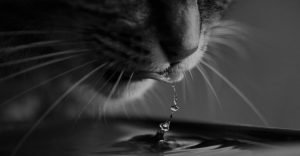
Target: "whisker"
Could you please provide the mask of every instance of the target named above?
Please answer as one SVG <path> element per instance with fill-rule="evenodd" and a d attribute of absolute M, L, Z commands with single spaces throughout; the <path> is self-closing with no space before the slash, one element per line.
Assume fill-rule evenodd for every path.
<path fill-rule="evenodd" d="M 97 96 L 99 96 L 97 93 L 97 91 L 99 91 L 103 89 L 108 84 L 109 80 L 111 80 L 112 77 L 110 77 L 103 83 L 105 84 L 101 84 L 103 85 L 98 89 L 97 90 L 95 94 L 93 96 L 88 102 L 81 110 L 78 114 L 76 121 L 80 118 L 81 115 L 84 111 L 93 101 Z M 96 82 L 96 86 L 97 86 L 101 79 L 100 79 Z M 106 73 L 107 72 L 103 72 L 99 77 L 100 77 Z M 100 110 L 99 108 L 98 110 Z M 107 63 L 106 64 L 107 66 Z"/>
<path fill-rule="evenodd" d="M 232 28 L 220 27 L 222 28 L 217 28 L 213 29 L 211 34 L 210 35 L 211 37 L 220 36 L 236 37 L 243 40 L 247 39 L 247 35 L 248 35 L 246 31 L 243 31 L 240 29 L 241 30 Z"/>
<path fill-rule="evenodd" d="M 225 46 L 232 49 L 233 51 L 238 52 L 243 56 L 247 54 L 246 53 L 247 50 L 237 42 L 232 41 L 234 40 L 229 41 L 223 38 L 211 38 L 210 40 L 210 44 L 217 44 Z"/>
<path fill-rule="evenodd" d="M 182 92 L 184 105 L 185 104 L 187 103 L 187 96 L 186 98 L 187 94 L 187 84 L 188 86 L 187 82 L 188 84 L 188 80 L 185 76 L 184 79 L 184 80 L 182 84 L 182 88 L 183 92 Z"/>
<path fill-rule="evenodd" d="M 213 67 L 204 61 L 199 62 L 208 68 L 212 71 L 227 84 L 227 85 L 233 89 L 233 91 L 239 95 L 244 101 L 254 112 L 259 118 L 263 123 L 264 125 L 269 126 L 269 125 L 265 118 L 250 100 L 236 87 L 233 83 L 217 70 Z"/>
<path fill-rule="evenodd" d="M 87 74 L 79 80 L 73 85 L 62 95 L 50 106 L 47 110 L 35 123 L 29 130 L 21 139 L 13 151 L 11 155 L 14 156 L 16 155 L 19 150 L 28 138 L 33 132 L 41 123 L 62 100 L 67 96 L 78 86 L 84 81 L 96 72 L 105 66 L 106 65 L 101 65 L 99 66 Z"/>
<path fill-rule="evenodd" d="M 95 100 L 97 96 L 99 96 L 99 94 L 97 92 L 97 90 L 90 99 L 87 104 L 86 104 L 82 107 L 78 113 L 77 118 L 76 116 L 75 122 L 77 122 L 80 118 L 83 113 L 88 107 L 89 106 L 91 105 L 94 100 Z M 95 86 L 97 86 L 99 84 L 100 80 L 99 78 L 96 82 Z M 100 88 L 99 90 L 101 90 Z"/>
<path fill-rule="evenodd" d="M 188 72 L 192 80 L 194 79 L 193 75 L 191 70 L 188 70 Z"/>
<path fill-rule="evenodd" d="M 49 79 L 42 82 L 37 85 L 26 90 L 8 99 L 2 103 L 1 103 L 0 107 L 8 103 L 9 103 L 25 94 L 33 90 L 46 84 L 59 78 L 72 72 L 81 68 L 97 61 L 96 59 L 94 60 L 93 60 L 81 65 L 66 71 L 60 74 Z"/>
<path fill-rule="evenodd" d="M 16 52 L 20 50 L 28 49 L 29 48 L 33 48 L 45 46 L 61 43 L 65 42 L 62 40 L 51 40 L 49 41 L 42 41 L 31 43 L 26 44 L 22 45 L 15 46 L 13 47 L 9 47 L 0 49 L 0 53 L 4 53 L 9 54 Z"/>
<path fill-rule="evenodd" d="M 230 48 L 236 52 L 242 53 L 241 54 L 242 57 L 248 56 L 246 54 L 247 49 L 243 45 L 242 47 L 243 41 L 245 41 L 249 42 L 249 32 L 248 34 L 249 29 L 248 27 L 241 23 L 232 21 L 222 21 L 220 24 L 218 21 L 218 23 L 211 27 L 210 40 L 210 44 L 214 45 L 213 47 L 215 47 L 215 45 L 220 45 Z"/>
<path fill-rule="evenodd" d="M 233 34 L 231 33 L 237 34 L 235 33 L 243 34 L 247 34 L 247 30 L 250 28 L 248 26 L 239 22 L 233 21 L 221 21 L 223 22 L 218 22 L 212 25 L 211 28 L 213 32 L 213 33 L 222 34 Z M 226 33 L 227 32 L 229 33 Z"/>
<path fill-rule="evenodd" d="M 126 88 L 127 96 L 130 96 L 131 93 L 130 92 L 129 86 L 130 86 L 132 79 L 134 75 L 134 72 L 132 72 L 128 81 L 126 85 Z M 127 105 L 121 104 L 121 106 L 125 115 L 126 118 L 129 118 L 128 112 L 126 106 Z"/>
<path fill-rule="evenodd" d="M 44 67 L 52 64 L 64 61 L 72 58 L 77 57 L 83 54 L 77 54 L 79 55 L 74 55 L 66 57 L 65 57 L 58 59 L 53 60 L 43 63 L 37 65 L 32 67 L 30 67 L 21 71 L 7 76 L 2 78 L 0 78 L 0 82 L 7 80 L 8 80 L 15 77 L 28 72 Z"/>
<path fill-rule="evenodd" d="M 216 100 L 220 109 L 222 110 L 223 108 L 221 102 L 215 89 L 208 77 L 206 73 L 205 73 L 203 68 L 200 67 L 202 66 L 196 66 L 196 67 L 200 73 L 203 77 L 206 82 L 206 83 L 210 89 Z"/>
<path fill-rule="evenodd" d="M 107 84 L 108 86 L 109 81 L 112 79 L 116 72 L 114 72 L 114 73 L 109 76 L 109 77 L 104 83 L 99 90 L 100 90 L 106 87 Z M 103 109 L 103 105 L 101 110 L 101 105 L 97 105 L 99 106 L 98 109 L 98 116 L 101 120 L 102 116 L 101 118 L 101 113 Z M 109 62 L 108 66 L 112 64 L 114 62 L 110 63 Z M 106 72 L 105 70 L 104 74 Z"/>
<path fill-rule="evenodd" d="M 187 102 L 188 101 L 186 95 L 187 97 L 190 93 L 189 90 L 189 86 L 192 86 L 193 85 L 191 81 L 190 80 L 186 75 L 186 72 L 184 78 L 185 79 L 183 85 L 184 89 L 183 87 L 183 100 L 186 104 Z M 194 80 L 192 78 L 191 76 L 191 80 Z"/>
<path fill-rule="evenodd" d="M 120 73 L 118 78 L 116 82 L 110 92 L 105 102 L 104 101 L 103 109 L 103 113 L 102 111 L 103 115 L 103 118 L 105 123 L 106 123 L 105 116 L 107 110 L 107 106 L 108 102 L 111 98 L 112 96 L 115 92 L 119 84 L 124 73 L 124 71 L 120 71 L 122 72 Z"/>
<path fill-rule="evenodd" d="M 126 91 L 128 92 L 128 96 L 130 96 L 130 92 L 129 87 L 131 82 L 134 75 L 134 72 L 131 73 L 133 74 L 131 74 L 126 86 Z"/>
<path fill-rule="evenodd" d="M 63 55 L 68 54 L 80 53 L 88 51 L 88 49 L 84 49 L 86 50 L 68 50 L 57 52 L 52 53 L 38 56 L 36 56 L 28 58 L 17 60 L 12 61 L 3 63 L 0 64 L 0 67 L 8 66 L 22 63 L 36 60 L 41 59 L 48 58 L 50 57 Z"/>

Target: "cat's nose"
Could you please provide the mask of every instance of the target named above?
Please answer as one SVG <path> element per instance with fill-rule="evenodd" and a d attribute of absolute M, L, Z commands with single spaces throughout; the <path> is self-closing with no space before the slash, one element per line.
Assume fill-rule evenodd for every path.
<path fill-rule="evenodd" d="M 162 48 L 164 53 L 168 60 L 171 64 L 175 64 L 180 62 L 194 53 L 198 50 L 198 43 L 194 45 L 188 46 L 184 46 L 177 43 L 172 43 L 168 42 L 170 43 L 162 43 Z"/>
<path fill-rule="evenodd" d="M 192 54 L 197 51 L 199 43 L 200 37 L 200 18 L 198 5 L 196 0 L 159 0 L 154 3 L 160 3 L 159 15 L 157 15 L 157 34 L 159 38 L 159 43 L 165 55 L 170 63 L 175 63 L 179 62 Z"/>

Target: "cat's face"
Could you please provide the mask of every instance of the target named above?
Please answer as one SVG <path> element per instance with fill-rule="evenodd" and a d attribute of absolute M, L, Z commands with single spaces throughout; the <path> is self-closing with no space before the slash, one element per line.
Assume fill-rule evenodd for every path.
<path fill-rule="evenodd" d="M 206 49 L 210 25 L 219 19 L 221 13 L 227 6 L 229 1 L 223 0 L 101 0 L 15 0 L 0 3 L 1 19 L 7 21 L 1 26 L 1 31 L 21 33 L 14 39 L 9 35 L 10 43 L 16 47 L 23 44 L 20 40 L 24 41 L 25 45 L 29 43 L 40 43 L 41 45 L 32 44 L 32 47 L 18 50 L 4 49 L 2 58 L 12 55 L 8 61 L 3 59 L 1 63 L 23 58 L 22 52 L 31 57 L 47 55 L 55 55 L 58 51 L 58 55 L 63 60 L 56 64 L 57 57 L 47 58 L 46 62 L 39 61 L 39 64 L 54 61 L 53 67 L 64 69 L 70 67 L 80 67 L 78 74 L 70 74 L 69 79 L 73 84 L 79 83 L 95 90 L 101 94 L 113 98 L 125 98 L 129 99 L 141 96 L 153 83 L 153 79 L 171 83 L 182 80 L 186 71 L 190 70 L 198 64 Z M 45 53 L 41 52 L 42 47 L 47 49 Z M 85 80 L 94 79 L 93 83 Z M 26 38 L 26 31 L 33 34 L 28 33 Z M 40 72 L 44 73 L 49 69 Z"/>

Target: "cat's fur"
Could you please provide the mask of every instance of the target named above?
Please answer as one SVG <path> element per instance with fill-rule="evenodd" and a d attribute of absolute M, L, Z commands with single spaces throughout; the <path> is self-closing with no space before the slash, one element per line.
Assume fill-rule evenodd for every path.
<path fill-rule="evenodd" d="M 86 0 L 1 0 L 0 5 L 0 95 L 1 119 L 10 120 L 30 120 L 46 112 L 60 112 L 67 116 L 76 114 L 83 109 L 82 105 L 90 103 L 85 113 L 91 115 L 97 114 L 99 105 L 107 104 L 124 103 L 141 97 L 154 84 L 154 80 L 148 78 L 160 79 L 164 76 L 169 76 L 171 82 L 181 81 L 184 72 L 190 70 L 198 64 L 206 49 L 211 26 L 219 21 L 224 11 L 229 6 L 230 0 Z M 68 73 L 62 74 L 71 69 L 75 69 Z M 36 58 L 38 59 L 24 60 L 28 58 Z"/>

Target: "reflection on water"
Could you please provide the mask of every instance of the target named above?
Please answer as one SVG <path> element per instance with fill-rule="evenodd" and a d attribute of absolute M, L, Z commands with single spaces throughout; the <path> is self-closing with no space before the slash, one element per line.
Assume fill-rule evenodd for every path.
<path fill-rule="evenodd" d="M 225 156 L 232 156 L 236 155 L 240 156 L 260 155 L 266 155 L 265 150 L 269 151 L 276 155 L 283 150 L 286 145 L 294 145 L 300 143 L 300 132 L 287 130 L 266 129 L 250 127 L 232 126 L 211 124 L 178 122 L 172 122 L 172 130 L 166 134 L 164 142 L 159 142 L 155 134 L 159 120 L 121 120 L 113 119 L 107 124 L 97 121 L 85 120 L 74 122 L 50 123 L 43 125 L 31 135 L 17 152 L 17 155 L 40 156 L 95 156 L 100 155 L 113 156 L 120 155 L 124 156 L 129 155 L 146 155 L 150 156 L 163 155 L 173 156 L 178 155 Z M 0 133 L 0 156 L 10 155 L 14 148 L 29 126 L 25 124 L 16 128 L 9 125 L 2 125 Z M 296 155 L 300 153 L 298 150 Z"/>

